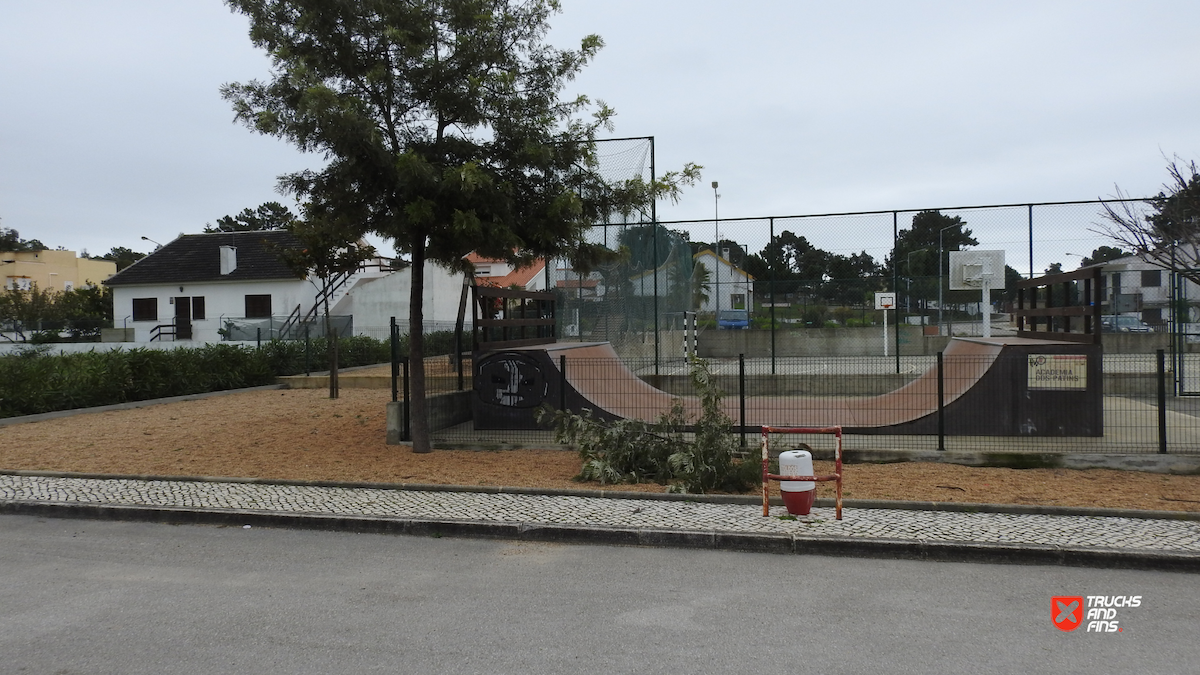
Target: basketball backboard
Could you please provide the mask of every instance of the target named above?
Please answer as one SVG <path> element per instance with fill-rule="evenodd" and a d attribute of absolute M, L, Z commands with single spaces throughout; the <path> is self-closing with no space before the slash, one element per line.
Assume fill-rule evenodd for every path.
<path fill-rule="evenodd" d="M 949 251 L 949 290 L 975 290 L 982 289 L 986 281 L 991 290 L 1005 290 L 1005 250 L 967 250 L 967 251 Z"/>

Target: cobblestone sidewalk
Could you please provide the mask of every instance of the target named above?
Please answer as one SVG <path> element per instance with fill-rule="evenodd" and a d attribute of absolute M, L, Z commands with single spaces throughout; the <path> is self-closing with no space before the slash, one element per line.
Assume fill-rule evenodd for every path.
<path fill-rule="evenodd" d="M 731 533 L 771 536 L 978 544 L 1171 553 L 1200 554 L 1200 521 L 1108 517 L 983 513 L 846 508 L 842 522 L 834 519 L 833 508 L 814 508 L 811 516 L 788 519 L 783 507 L 772 507 L 770 517 L 761 516 L 761 506 L 696 502 L 547 495 L 507 494 L 224 482 L 136 480 L 0 475 L 0 505 L 25 503 L 160 507 L 201 511 L 235 510 L 273 513 L 354 516 L 452 522 L 463 521 L 574 527 Z"/>

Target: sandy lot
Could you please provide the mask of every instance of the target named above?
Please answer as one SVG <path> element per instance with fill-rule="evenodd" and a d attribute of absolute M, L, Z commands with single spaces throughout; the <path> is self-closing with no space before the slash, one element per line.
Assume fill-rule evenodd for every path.
<path fill-rule="evenodd" d="M 343 389 L 338 400 L 328 400 L 327 390 L 279 390 L 236 393 L 203 400 L 156 405 L 128 411 L 83 414 L 55 420 L 0 427 L 0 470 L 35 470 L 134 475 L 239 477 L 366 482 L 578 488 L 601 487 L 572 481 L 580 466 L 576 454 L 565 450 L 439 451 L 424 455 L 413 454 L 407 447 L 385 445 L 385 404 L 391 397 L 387 390 Z M 1200 511 L 1200 476 L 1179 476 L 1107 470 L 996 469 L 925 463 L 846 466 L 844 495 L 848 498 L 1074 506 Z M 663 491 L 662 485 L 635 485 L 615 489 Z M 816 472 L 830 472 L 832 463 L 817 462 Z M 819 495 L 832 495 L 832 486 L 820 485 Z"/>

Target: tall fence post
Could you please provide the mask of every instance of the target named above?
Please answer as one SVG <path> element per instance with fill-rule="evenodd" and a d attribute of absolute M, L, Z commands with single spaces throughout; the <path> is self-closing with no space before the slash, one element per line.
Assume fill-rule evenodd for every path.
<path fill-rule="evenodd" d="M 1166 386 L 1165 353 L 1163 349 L 1156 350 L 1157 372 L 1158 423 L 1158 452 L 1165 455 L 1168 451 L 1167 446 Z"/>
<path fill-rule="evenodd" d="M 769 295 L 771 307 L 770 312 L 771 361 L 771 374 L 776 375 L 776 319 L 775 296 L 775 273 L 774 256 L 772 256 L 769 269 Z M 774 221 L 774 217 L 770 217 L 770 235 L 769 242 L 773 244 L 775 240 Z"/>
<path fill-rule="evenodd" d="M 261 348 L 261 327 L 256 327 L 256 347 Z"/>
<path fill-rule="evenodd" d="M 654 259 L 653 275 L 654 293 L 653 297 L 654 331 L 654 373 L 656 377 L 660 375 L 660 361 L 661 357 L 660 344 L 659 293 L 659 276 L 658 271 L 660 266 L 658 248 L 658 226 L 656 220 L 652 224 L 653 261 Z"/>
<path fill-rule="evenodd" d="M 900 374 L 900 335 L 901 313 L 899 308 L 898 300 L 894 305 L 896 309 L 895 332 L 895 370 L 896 374 Z M 898 212 L 893 211 L 893 251 L 895 251 L 898 245 Z M 898 285 L 898 263 L 893 263 L 892 291 L 897 299 L 899 298 Z M 884 310 L 885 322 L 885 343 L 887 338 L 886 333 L 886 315 L 887 309 Z M 911 279 L 911 267 L 908 272 Z M 911 302 L 911 298 L 907 299 Z"/>
<path fill-rule="evenodd" d="M 407 441 L 411 441 L 411 395 L 409 377 L 409 361 L 408 357 L 404 357 L 401 361 L 404 397 L 403 406 L 403 424 L 401 440 Z"/>
<path fill-rule="evenodd" d="M 559 383 L 560 393 L 560 410 L 565 411 L 567 408 L 567 387 L 566 364 L 566 356 L 560 354 L 559 359 L 560 379 Z"/>
<path fill-rule="evenodd" d="M 305 365 L 306 377 L 311 375 L 311 350 L 309 324 L 305 323 Z"/>
<path fill-rule="evenodd" d="M 396 317 L 390 317 L 389 331 L 391 370 L 391 379 L 392 401 L 395 402 L 398 400 L 398 378 L 399 374 L 398 341 L 398 327 L 396 321 Z"/>
<path fill-rule="evenodd" d="M 746 388 L 745 365 L 745 359 L 744 354 L 739 354 L 739 395 L 740 415 L 739 419 L 740 439 L 740 447 L 746 448 Z"/>
<path fill-rule="evenodd" d="M 938 451 L 945 451 L 945 427 L 944 404 L 944 365 L 943 352 L 939 351 L 937 354 L 937 409 Z"/>

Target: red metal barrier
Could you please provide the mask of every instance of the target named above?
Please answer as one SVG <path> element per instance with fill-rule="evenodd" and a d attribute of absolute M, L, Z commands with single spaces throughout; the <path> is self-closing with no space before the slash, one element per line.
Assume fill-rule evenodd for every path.
<path fill-rule="evenodd" d="M 842 520 L 842 430 L 841 426 L 827 427 L 771 427 L 763 426 L 762 431 L 761 449 L 762 455 L 762 495 L 763 517 L 769 516 L 769 480 L 788 481 L 821 482 L 836 481 L 836 520 Z M 835 473 L 826 475 L 812 476 L 785 476 L 768 473 L 769 459 L 768 443 L 770 433 L 801 434 L 831 434 L 835 436 Z"/>

